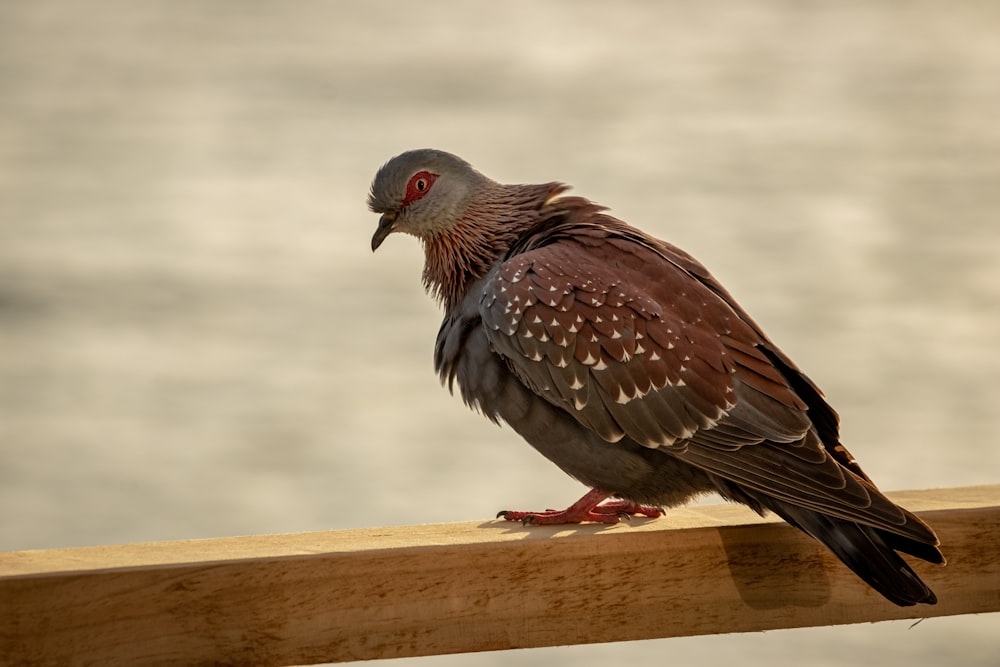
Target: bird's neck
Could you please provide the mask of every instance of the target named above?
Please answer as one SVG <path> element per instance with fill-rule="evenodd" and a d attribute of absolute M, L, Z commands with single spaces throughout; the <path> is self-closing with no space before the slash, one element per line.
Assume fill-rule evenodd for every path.
<path fill-rule="evenodd" d="M 493 184 L 472 200 L 461 217 L 446 230 L 424 238 L 425 262 L 423 280 L 426 288 L 449 310 L 460 304 L 473 284 L 485 275 L 519 237 L 536 225 L 543 218 L 546 204 L 566 188 L 560 184 L 550 183 L 537 185 L 509 185 Z"/>

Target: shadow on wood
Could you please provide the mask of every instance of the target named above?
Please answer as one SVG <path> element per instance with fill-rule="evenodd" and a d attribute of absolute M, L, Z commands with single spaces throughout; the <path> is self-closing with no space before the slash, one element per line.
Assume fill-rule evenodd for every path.
<path fill-rule="evenodd" d="M 528 527 L 496 521 L 0 553 L 0 659 L 5 664 L 46 665 L 93 664 L 301 664 L 839 624 L 1000 610 L 1000 562 L 996 557 L 1000 527 L 1000 485 L 890 494 L 896 501 L 921 514 L 939 533 L 949 563 L 945 568 L 918 562 L 913 567 L 939 595 L 939 605 L 899 608 L 881 598 L 815 542 L 784 524 L 761 520 L 743 507 L 727 505 L 671 510 L 665 518 L 616 526 Z"/>

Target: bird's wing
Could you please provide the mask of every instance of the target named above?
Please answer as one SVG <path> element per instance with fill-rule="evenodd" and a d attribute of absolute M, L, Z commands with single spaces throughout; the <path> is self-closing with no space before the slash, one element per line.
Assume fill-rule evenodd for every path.
<path fill-rule="evenodd" d="M 805 376 L 788 377 L 798 373 L 705 269 L 686 254 L 609 217 L 599 216 L 600 224 L 580 224 L 555 230 L 527 245 L 498 265 L 485 281 L 479 310 L 493 350 L 505 358 L 513 373 L 542 398 L 558 406 L 610 443 L 627 437 L 644 446 L 663 449 L 688 462 L 742 486 L 808 508 L 880 526 L 903 526 L 906 516 L 873 487 L 836 439 L 836 416 Z M 824 442 L 809 415 L 811 408 L 833 424 L 833 442 Z M 816 392 L 811 406 L 800 394 L 802 388 Z"/>

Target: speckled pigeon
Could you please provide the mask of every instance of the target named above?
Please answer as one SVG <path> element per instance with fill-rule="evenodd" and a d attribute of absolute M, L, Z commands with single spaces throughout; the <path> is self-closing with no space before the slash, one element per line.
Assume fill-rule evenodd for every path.
<path fill-rule="evenodd" d="M 371 243 L 375 251 L 393 231 L 418 236 L 425 249 L 424 285 L 446 309 L 434 353 L 436 370 L 451 389 L 457 384 L 464 402 L 495 422 L 504 421 L 548 459 L 592 490 L 565 511 L 500 512 L 505 519 L 541 524 L 615 522 L 625 515 L 658 516 L 663 510 L 712 491 L 762 514 L 770 510 L 822 543 L 883 596 L 900 606 L 936 602 L 935 595 L 896 552 L 903 552 L 934 563 L 944 563 L 935 534 L 920 518 L 886 499 L 839 440 L 838 417 L 819 390 L 771 340 L 703 266 L 685 252 L 604 213 L 605 209 L 583 198 L 565 195 L 568 186 L 557 183 L 510 185 L 493 182 L 456 155 L 423 148 L 394 157 L 377 172 L 368 198 L 369 209 L 382 215 Z"/>

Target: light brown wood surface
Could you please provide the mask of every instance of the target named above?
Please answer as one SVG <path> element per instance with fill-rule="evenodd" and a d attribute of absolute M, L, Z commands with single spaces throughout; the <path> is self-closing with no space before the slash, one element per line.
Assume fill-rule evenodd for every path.
<path fill-rule="evenodd" d="M 1000 611 L 1000 485 L 889 494 L 898 502 L 920 513 L 940 534 L 948 566 L 913 564 L 939 596 L 939 605 L 899 608 L 879 597 L 819 545 L 785 524 L 762 520 L 740 506 L 723 505 L 673 510 L 659 520 L 637 520 L 617 526 L 531 527 L 492 521 L 0 553 L 0 663 L 29 665 L 220 664 L 285 665 L 734 632 Z"/>

